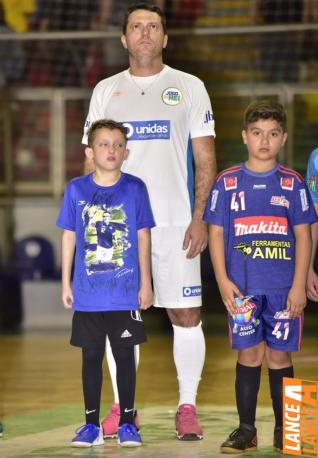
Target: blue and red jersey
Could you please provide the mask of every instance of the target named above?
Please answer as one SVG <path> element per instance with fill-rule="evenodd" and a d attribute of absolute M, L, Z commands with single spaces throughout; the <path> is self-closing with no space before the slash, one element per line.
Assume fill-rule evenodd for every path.
<path fill-rule="evenodd" d="M 228 276 L 237 286 L 243 294 L 263 295 L 283 292 L 291 287 L 294 275 L 295 257 L 295 236 L 294 227 L 298 225 L 315 223 L 318 219 L 306 183 L 297 172 L 278 163 L 273 169 L 265 173 L 256 173 L 248 170 L 243 162 L 220 173 L 217 177 L 208 199 L 203 219 L 210 224 L 223 227 L 226 265 Z"/>

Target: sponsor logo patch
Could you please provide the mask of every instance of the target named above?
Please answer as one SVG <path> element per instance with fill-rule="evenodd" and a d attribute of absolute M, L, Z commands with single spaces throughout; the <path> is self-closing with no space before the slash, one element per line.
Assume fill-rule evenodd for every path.
<path fill-rule="evenodd" d="M 250 256 L 254 259 L 260 259 L 267 260 L 265 259 L 276 260 L 291 261 L 291 257 L 289 251 L 291 245 L 289 241 L 275 240 L 253 240 L 249 243 L 241 242 L 233 246 L 233 248 L 243 254 L 244 257 Z"/>
<path fill-rule="evenodd" d="M 287 190 L 293 190 L 294 184 L 294 178 L 292 177 L 281 177 L 280 182 L 281 188 Z"/>
<path fill-rule="evenodd" d="M 241 337 L 249 336 L 255 333 L 255 328 L 259 325 L 260 321 L 253 316 L 256 311 L 256 304 L 251 300 L 254 296 L 250 295 L 242 298 L 235 297 L 236 307 L 235 312 L 232 316 L 233 320 L 233 325 L 232 330 L 233 334 L 237 334 Z"/>
<path fill-rule="evenodd" d="M 183 287 L 183 297 L 190 297 L 197 296 L 201 296 L 202 288 L 199 284 L 198 286 L 193 286 Z"/>
<path fill-rule="evenodd" d="M 290 314 L 288 310 L 286 308 L 285 310 L 279 311 L 276 312 L 274 316 L 275 319 L 283 320 L 287 320 L 290 319 Z"/>
<path fill-rule="evenodd" d="M 253 189 L 266 189 L 266 184 L 254 184 L 253 187 Z"/>
<path fill-rule="evenodd" d="M 165 104 L 170 106 L 174 106 L 179 104 L 182 100 L 183 98 L 182 92 L 177 88 L 173 87 L 168 87 L 170 88 L 165 89 L 162 94 L 162 99 Z"/>
<path fill-rule="evenodd" d="M 308 183 L 309 189 L 313 192 L 315 192 L 316 189 L 317 177 L 314 175 L 309 178 Z"/>
<path fill-rule="evenodd" d="M 250 217 L 234 218 L 235 236 L 240 236 L 248 234 L 273 234 L 288 235 L 288 225 L 287 218 L 283 217 L 271 216 L 254 216 Z"/>
<path fill-rule="evenodd" d="M 284 197 L 286 196 L 272 196 L 270 201 L 271 205 L 283 206 L 287 208 L 289 208 L 289 201 Z"/>
<path fill-rule="evenodd" d="M 121 334 L 121 338 L 127 338 L 132 337 L 132 334 L 127 330 L 126 330 Z"/>
<path fill-rule="evenodd" d="M 300 190 L 300 194 L 302 210 L 304 212 L 308 210 L 309 208 L 308 200 L 307 197 L 306 192 L 304 188 L 303 188 L 301 189 Z"/>
<path fill-rule="evenodd" d="M 213 121 L 214 119 L 213 112 L 211 110 L 207 110 L 206 114 L 205 112 L 204 120 L 204 124 L 207 124 Z"/>
<path fill-rule="evenodd" d="M 130 141 L 147 140 L 151 140 L 158 139 L 163 140 L 170 139 L 170 120 L 151 120 L 147 121 L 140 121 L 122 122 L 127 131 L 127 139 Z"/>
<path fill-rule="evenodd" d="M 224 182 L 225 190 L 233 190 L 237 188 L 237 177 L 224 177 Z"/>
<path fill-rule="evenodd" d="M 211 198 L 211 202 L 210 209 L 211 211 L 215 211 L 215 209 L 216 205 L 219 192 L 218 190 L 213 190 Z"/>

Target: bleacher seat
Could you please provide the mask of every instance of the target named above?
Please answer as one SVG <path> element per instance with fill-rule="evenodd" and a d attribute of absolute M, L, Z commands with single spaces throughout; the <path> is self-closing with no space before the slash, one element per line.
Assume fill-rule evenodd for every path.
<path fill-rule="evenodd" d="M 56 271 L 55 265 L 54 250 L 51 242 L 42 236 L 36 235 L 31 235 L 15 242 L 7 267 L 9 271 L 14 272 L 22 280 L 58 279 L 59 275 Z"/>

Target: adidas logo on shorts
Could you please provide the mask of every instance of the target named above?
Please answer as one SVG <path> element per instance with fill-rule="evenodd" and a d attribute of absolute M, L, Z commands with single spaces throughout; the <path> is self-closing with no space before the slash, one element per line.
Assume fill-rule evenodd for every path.
<path fill-rule="evenodd" d="M 126 330 L 121 334 L 121 338 L 125 338 L 132 337 L 132 334 L 127 330 Z"/>

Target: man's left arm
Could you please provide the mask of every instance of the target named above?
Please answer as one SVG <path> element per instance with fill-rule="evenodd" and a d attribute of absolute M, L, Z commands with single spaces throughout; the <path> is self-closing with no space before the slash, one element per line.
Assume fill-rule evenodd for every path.
<path fill-rule="evenodd" d="M 196 256 L 206 248 L 208 239 L 207 225 L 202 219 L 207 199 L 213 183 L 216 173 L 216 163 L 214 137 L 212 136 L 206 136 L 202 137 L 197 137 L 192 139 L 192 145 L 195 167 L 195 195 L 193 216 L 190 224 L 185 234 L 183 245 L 183 250 L 188 250 L 187 254 L 187 258 L 193 258 Z"/>

